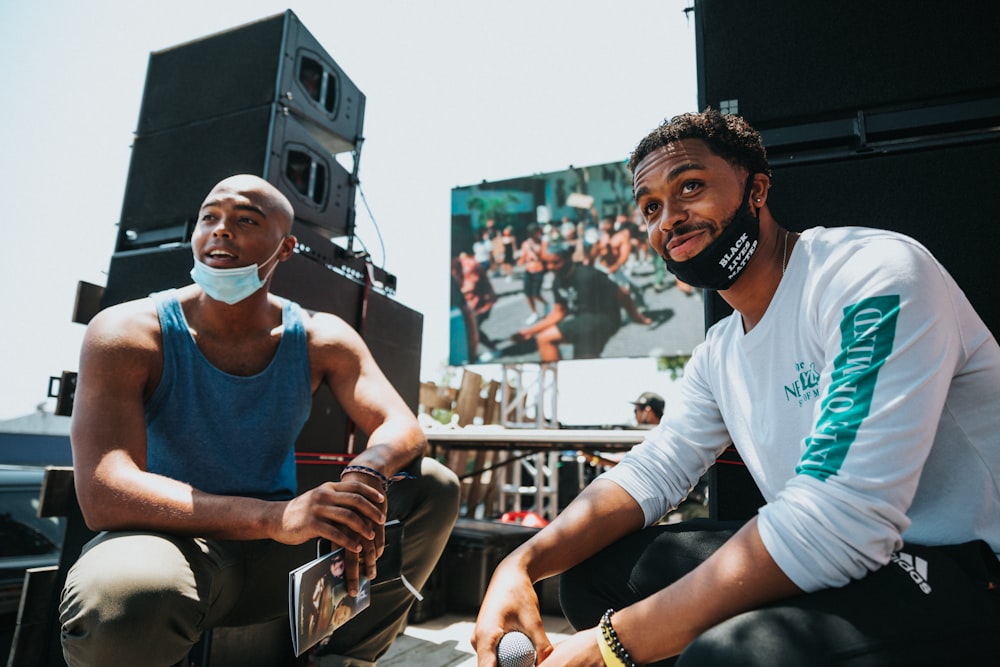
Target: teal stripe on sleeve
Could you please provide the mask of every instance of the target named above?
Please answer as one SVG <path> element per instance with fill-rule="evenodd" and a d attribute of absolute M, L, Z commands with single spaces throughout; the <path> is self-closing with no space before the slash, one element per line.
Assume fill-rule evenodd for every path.
<path fill-rule="evenodd" d="M 796 469 L 797 473 L 810 475 L 822 481 L 838 473 L 863 421 L 869 415 L 879 370 L 892 351 L 901 298 L 897 295 L 870 297 L 844 309 L 844 317 L 841 323 L 841 350 L 835 359 L 831 383 L 821 405 L 821 413 L 813 432 L 806 440 L 805 451 Z"/>

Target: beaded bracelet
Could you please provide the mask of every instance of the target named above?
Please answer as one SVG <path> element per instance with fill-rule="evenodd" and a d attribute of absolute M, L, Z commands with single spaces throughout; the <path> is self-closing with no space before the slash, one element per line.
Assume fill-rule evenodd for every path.
<path fill-rule="evenodd" d="M 604 639 L 604 635 L 601 628 L 597 628 L 597 641 L 602 659 L 605 667 L 625 667 L 625 664 L 615 654 L 613 650 Z"/>
<path fill-rule="evenodd" d="M 630 655 L 620 642 L 614 629 L 611 623 L 611 618 L 615 611 L 609 608 L 602 617 L 600 623 L 600 628 L 604 644 L 613 651 L 613 654 L 624 667 L 637 667 Z M 602 656 L 604 652 L 602 648 Z"/>
<path fill-rule="evenodd" d="M 383 491 L 387 490 L 391 483 L 388 477 L 376 469 L 367 466 L 359 465 L 348 465 L 343 470 L 341 474 L 354 473 L 361 473 L 378 479 Z"/>
<path fill-rule="evenodd" d="M 374 477 L 379 480 L 383 491 L 387 491 L 392 484 L 403 479 L 414 478 L 408 473 L 402 472 L 392 476 L 391 478 L 386 476 L 378 470 L 367 466 L 353 464 L 345 467 L 341 474 L 351 473 L 352 472 L 365 474 Z"/>

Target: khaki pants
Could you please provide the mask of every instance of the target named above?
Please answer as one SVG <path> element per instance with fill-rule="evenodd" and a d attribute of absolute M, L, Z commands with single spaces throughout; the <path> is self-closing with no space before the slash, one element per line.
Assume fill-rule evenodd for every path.
<path fill-rule="evenodd" d="M 184 537 L 145 532 L 102 533 L 86 545 L 78 562 L 69 570 L 59 610 L 64 656 L 68 665 L 175 665 L 182 662 L 204 631 L 216 627 L 248 625 L 288 616 L 288 571 L 316 557 L 315 541 L 293 547 L 270 541 L 226 541 Z M 389 492 L 389 518 L 399 518 L 404 524 L 403 574 L 416 588 L 422 587 L 443 551 L 458 512 L 459 490 L 456 475 L 433 459 L 423 459 L 419 476 L 395 484 Z M 336 631 L 323 652 L 372 662 L 387 650 L 397 635 L 405 629 L 407 614 L 414 598 L 400 581 L 373 589 L 370 608 Z"/>

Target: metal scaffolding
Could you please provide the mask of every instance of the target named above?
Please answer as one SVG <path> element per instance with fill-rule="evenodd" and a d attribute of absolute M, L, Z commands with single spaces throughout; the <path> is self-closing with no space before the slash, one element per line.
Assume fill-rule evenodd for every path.
<path fill-rule="evenodd" d="M 501 407 L 501 423 L 505 428 L 558 428 L 557 406 L 558 390 L 558 369 L 556 363 L 543 363 L 541 364 L 503 364 Z"/>
<path fill-rule="evenodd" d="M 501 424 L 507 428 L 558 428 L 557 402 L 558 396 L 558 369 L 555 363 L 515 364 L 503 366 L 501 405 Z M 559 511 L 558 504 L 559 452 L 547 451 L 521 458 L 515 465 L 501 467 L 498 471 L 501 477 L 497 486 L 499 497 L 498 506 L 504 511 L 519 512 L 528 508 L 551 521 Z M 515 451 L 512 456 L 520 458 L 521 452 Z"/>

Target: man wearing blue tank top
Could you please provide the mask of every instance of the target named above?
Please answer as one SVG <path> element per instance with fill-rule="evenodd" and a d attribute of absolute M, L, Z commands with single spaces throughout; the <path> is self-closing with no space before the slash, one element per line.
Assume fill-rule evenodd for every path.
<path fill-rule="evenodd" d="M 356 594 L 360 575 L 375 580 L 387 519 L 400 518 L 407 528 L 402 573 L 413 586 L 422 587 L 443 550 L 458 511 L 458 484 L 453 472 L 423 455 L 426 441 L 411 411 L 391 386 L 357 332 L 334 314 L 306 312 L 294 303 L 269 293 L 273 269 L 293 253 L 292 206 L 276 188 L 257 176 L 239 175 L 220 181 L 204 200 L 192 239 L 194 284 L 105 309 L 90 322 L 83 343 L 71 433 L 77 494 L 87 525 L 98 531 L 68 575 L 60 607 L 63 653 L 69 665 L 174 665 L 182 663 L 203 632 L 211 627 L 256 624 L 288 615 L 287 572 L 313 558 L 318 537 L 345 548 L 347 587 Z M 328 482 L 296 496 L 294 442 L 309 414 L 312 395 L 323 384 L 328 386 L 353 422 L 369 436 L 369 445 L 336 482 Z M 334 633 L 318 665 L 372 665 L 403 629 L 412 597 L 401 583 L 373 593 L 370 608 Z M 413 475 L 389 489 L 389 480 L 405 469 Z"/>

